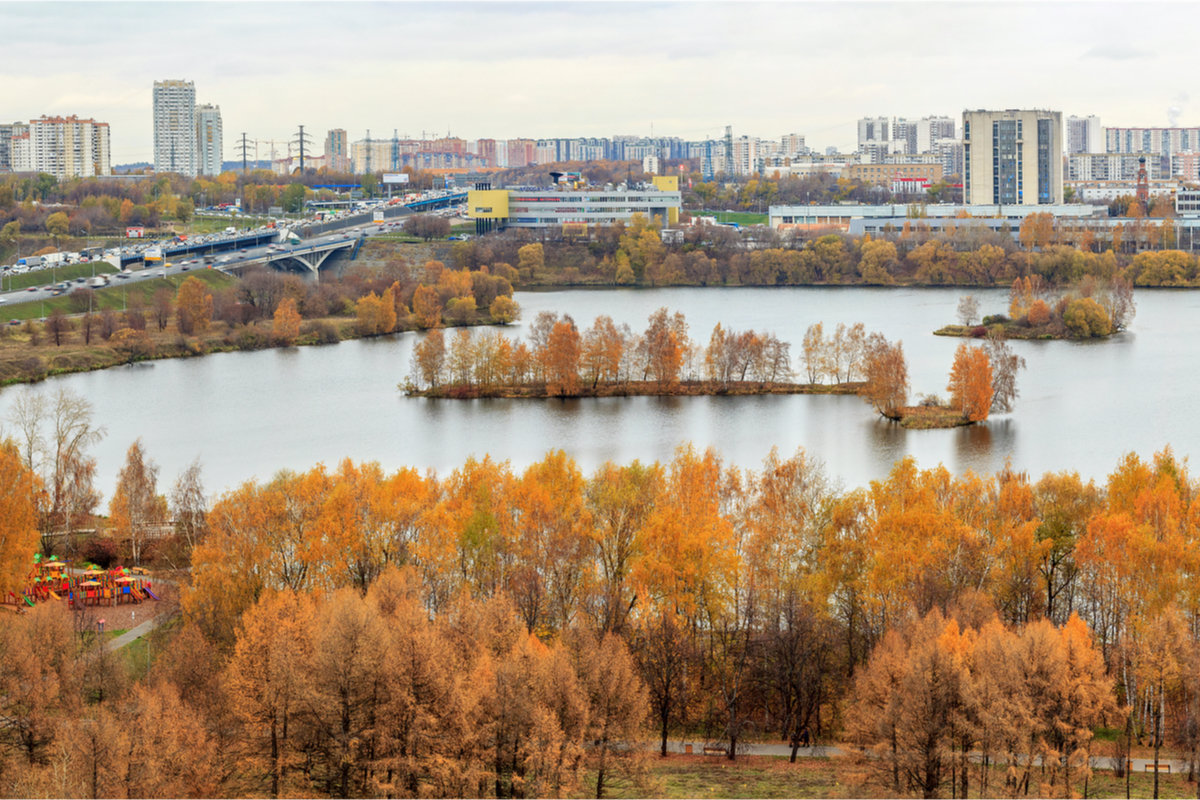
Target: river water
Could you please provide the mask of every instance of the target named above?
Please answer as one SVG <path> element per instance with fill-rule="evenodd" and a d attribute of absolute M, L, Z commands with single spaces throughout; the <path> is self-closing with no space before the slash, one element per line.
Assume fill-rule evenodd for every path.
<path fill-rule="evenodd" d="M 165 490 L 194 458 L 201 461 L 206 489 L 214 494 L 250 479 L 266 480 L 279 469 L 304 470 L 321 461 L 331 468 L 343 457 L 379 461 L 387 470 L 409 465 L 445 473 L 470 457 L 488 454 L 522 468 L 555 447 L 565 449 L 588 472 L 606 461 L 667 460 L 683 442 L 715 448 L 727 462 L 755 469 L 773 446 L 786 455 L 803 446 L 847 489 L 884 476 L 896 460 L 912 454 L 924 468 L 942 463 L 955 471 L 994 472 L 1007 462 L 1033 475 L 1067 469 L 1101 481 L 1129 450 L 1148 456 L 1169 443 L 1180 456 L 1200 452 L 1196 365 L 1200 365 L 1200 292 L 1141 291 L 1130 331 L 1101 342 L 1012 342 L 1029 366 L 1018 378 L 1019 396 L 1013 414 L 992 417 L 983 425 L 949 430 L 909 431 L 880 419 L 856 397 L 798 396 L 449 401 L 405 397 L 396 387 L 408 373 L 411 349 L 421 335 L 410 333 L 325 346 L 222 354 L 187 360 L 167 360 L 55 378 L 37 386 L 8 387 L 0 391 L 0 416 L 9 430 L 10 406 L 22 392 L 49 392 L 61 384 L 90 399 L 106 435 L 96 448 L 99 490 L 110 495 L 127 448 L 137 436 L 160 467 L 160 490 Z M 692 337 L 705 345 L 716 322 L 728 329 L 770 331 L 791 344 L 798 372 L 803 331 L 821 320 L 828 336 L 839 322 L 856 323 L 903 341 L 913 393 L 943 394 L 957 340 L 930 335 L 940 325 L 954 321 L 961 289 L 827 288 L 608 290 L 519 293 L 524 320 L 508 332 L 523 335 L 538 310 L 570 313 L 583 330 L 602 312 L 641 331 L 649 315 L 662 305 L 686 314 Z M 1007 309 L 1006 291 L 976 292 L 985 314 Z"/>

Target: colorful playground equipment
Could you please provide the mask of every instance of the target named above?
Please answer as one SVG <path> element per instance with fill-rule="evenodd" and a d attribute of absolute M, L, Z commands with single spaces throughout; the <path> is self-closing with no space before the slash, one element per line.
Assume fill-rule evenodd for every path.
<path fill-rule="evenodd" d="M 90 606 L 114 606 L 159 599 L 152 589 L 147 571 L 139 567 L 130 568 L 120 567 L 104 570 L 91 563 L 82 570 L 69 570 L 66 564 L 53 556 L 43 560 L 38 553 L 23 592 L 10 591 L 4 602 L 23 607 L 32 607 L 38 602 L 66 599 L 69 608 L 79 609 Z"/>

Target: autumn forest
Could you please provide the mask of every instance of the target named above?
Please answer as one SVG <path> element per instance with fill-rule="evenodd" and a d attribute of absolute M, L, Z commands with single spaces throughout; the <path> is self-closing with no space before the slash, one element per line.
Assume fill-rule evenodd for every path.
<path fill-rule="evenodd" d="M 1195 581 L 1200 485 L 1171 452 L 1123 458 L 1101 486 L 1072 473 L 964 475 L 901 460 L 886 478 L 858 488 L 839 489 L 808 454 L 770 455 L 757 471 L 734 468 L 714 452 L 682 447 L 668 463 L 606 464 L 588 476 L 562 451 L 520 470 L 492 459 L 471 460 L 444 475 L 349 461 L 243 484 L 177 520 L 173 541 L 130 553 L 131 520 L 166 506 L 133 450 L 108 520 L 125 557 L 150 562 L 167 552 L 191 565 L 179 578 L 180 613 L 149 666 L 134 673 L 96 643 L 64 604 L 44 603 L 0 625 L 0 786 L 6 796 L 605 796 L 616 778 L 638 785 L 653 754 L 676 736 L 711 742 L 733 759 L 751 742 L 839 742 L 859 796 L 1064 796 L 1088 791 L 1091 756 L 1142 747 L 1197 763 L 1200 692 Z M 7 584 L 20 579 L 37 544 L 39 478 L 11 445 L 0 453 L 3 506 L 0 546 Z M 1119 732 L 1101 744 L 1097 731 Z"/>

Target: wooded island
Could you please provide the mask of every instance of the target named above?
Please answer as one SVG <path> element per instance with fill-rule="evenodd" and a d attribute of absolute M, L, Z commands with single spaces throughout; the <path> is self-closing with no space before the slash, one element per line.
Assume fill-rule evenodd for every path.
<path fill-rule="evenodd" d="M 1016 396 L 1015 371 L 1025 365 L 998 336 L 989 339 L 985 348 L 962 345 L 956 355 L 947 390 L 952 394 L 948 402 L 927 394 L 917 405 L 909 405 L 907 368 L 901 343 L 890 343 L 881 333 L 867 333 L 863 324 L 839 324 L 831 337 L 826 337 L 822 322 L 808 326 L 802 345 L 803 382 L 796 381 L 788 343 L 769 333 L 728 331 L 718 322 L 706 348 L 692 342 L 684 314 L 661 308 L 651 315 L 647 329 L 639 335 L 603 314 L 582 334 L 570 316 L 541 311 L 532 325 L 529 344 L 491 330 L 477 337 L 462 328 L 454 333 L 448 346 L 441 330 L 433 329 L 413 349 L 411 373 L 400 387 L 408 396 L 451 399 L 512 398 L 540 399 L 647 395 L 664 396 L 795 394 L 859 394 L 882 416 L 911 428 L 946 428 L 984 421 L 991 411 L 1009 411 Z"/>

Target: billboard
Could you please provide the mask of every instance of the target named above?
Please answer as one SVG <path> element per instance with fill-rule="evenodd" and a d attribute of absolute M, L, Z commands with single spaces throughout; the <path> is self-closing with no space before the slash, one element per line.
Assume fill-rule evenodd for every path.
<path fill-rule="evenodd" d="M 381 223 L 385 221 L 385 216 L 383 211 L 373 211 L 373 222 L 377 223 Z"/>
<path fill-rule="evenodd" d="M 126 227 L 126 238 L 144 238 L 144 227 Z"/>
<path fill-rule="evenodd" d="M 386 172 L 382 177 L 382 182 L 385 184 L 407 184 L 409 181 L 409 173 L 387 174 Z"/>

